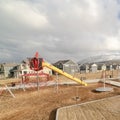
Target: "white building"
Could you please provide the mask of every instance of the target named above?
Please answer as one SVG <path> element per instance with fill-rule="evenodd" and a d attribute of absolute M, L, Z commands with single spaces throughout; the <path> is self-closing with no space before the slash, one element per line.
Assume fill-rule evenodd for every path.
<path fill-rule="evenodd" d="M 91 71 L 94 73 L 98 72 L 97 71 L 97 64 L 92 64 L 91 67 Z"/>

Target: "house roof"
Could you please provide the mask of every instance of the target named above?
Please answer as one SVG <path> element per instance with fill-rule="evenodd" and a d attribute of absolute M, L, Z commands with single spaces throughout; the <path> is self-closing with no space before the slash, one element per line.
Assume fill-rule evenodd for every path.
<path fill-rule="evenodd" d="M 5 67 L 13 67 L 19 65 L 15 63 L 3 63 L 2 65 Z"/>
<path fill-rule="evenodd" d="M 61 63 L 64 64 L 69 61 L 71 60 L 60 60 L 55 63 L 53 63 L 53 65 L 57 65 Z"/>

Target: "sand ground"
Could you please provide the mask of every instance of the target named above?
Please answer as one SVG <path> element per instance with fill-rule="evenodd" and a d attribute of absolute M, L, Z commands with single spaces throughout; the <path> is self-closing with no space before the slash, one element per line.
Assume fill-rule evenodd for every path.
<path fill-rule="evenodd" d="M 103 83 L 97 83 L 95 84 L 90 84 L 86 87 L 79 85 L 66 85 L 58 86 L 58 90 L 57 92 L 56 86 L 43 87 L 42 86 L 38 92 L 36 88 L 34 89 L 28 89 L 24 92 L 23 90 L 12 90 L 16 97 L 17 98 L 12 98 L 9 94 L 8 92 L 4 92 L 0 98 L 0 120 L 55 120 L 56 112 L 57 108 L 63 107 L 64 106 L 76 104 L 81 103 L 88 101 L 99 99 L 112 96 L 120 95 L 120 88 L 113 86 L 110 87 L 114 87 L 114 91 L 108 92 L 103 92 L 101 93 L 95 92 L 95 89 L 99 87 L 103 86 Z M 79 97 L 79 99 L 77 102 L 76 97 Z M 110 86 L 111 85 L 108 85 L 106 86 Z"/>

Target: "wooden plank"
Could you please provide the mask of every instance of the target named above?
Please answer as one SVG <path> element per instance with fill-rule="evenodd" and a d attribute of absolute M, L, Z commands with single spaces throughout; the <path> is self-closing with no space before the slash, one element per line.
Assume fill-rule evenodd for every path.
<path fill-rule="evenodd" d="M 82 107 L 77 106 L 79 107 L 75 107 L 74 110 L 75 114 L 76 112 L 76 116 L 77 120 L 81 120 L 79 119 L 83 120 L 87 120 L 87 119 L 82 109 L 80 108 Z"/>
<path fill-rule="evenodd" d="M 64 117 L 64 120 L 68 120 L 67 117 L 67 112 L 66 108 L 64 109 L 59 109 L 59 116 L 58 114 L 59 119 L 58 117 L 59 120 L 63 120 Z"/>
<path fill-rule="evenodd" d="M 15 96 L 6 84 L 5 86 L 13 98 L 15 98 Z"/>
<path fill-rule="evenodd" d="M 120 118 L 120 96 L 116 97 L 113 97 L 100 100 L 94 102 L 90 102 L 85 104 L 82 104 L 77 106 L 77 105 L 69 107 L 63 108 L 64 109 L 66 109 L 67 115 L 64 110 L 64 113 L 64 115 L 59 119 L 59 116 L 57 120 L 59 120 L 64 119 L 65 116 L 65 119 L 66 120 L 92 120 L 90 119 L 95 120 L 119 120 Z M 63 112 L 63 111 L 61 108 L 61 111 L 59 111 L 59 114 L 61 114 L 60 112 Z"/>
<path fill-rule="evenodd" d="M 87 115 L 87 120 L 91 119 L 92 120 L 105 120 L 105 118 L 99 111 L 99 110 L 94 109 L 95 104 L 90 104 L 92 105 L 89 104 L 87 104 L 85 105 L 87 110 L 85 111 L 84 112 L 85 115 Z M 81 108 L 83 111 L 82 107 L 81 105 Z"/>
<path fill-rule="evenodd" d="M 65 110 L 67 110 L 67 120 L 77 120 L 76 115 L 76 114 L 71 107 Z"/>
<path fill-rule="evenodd" d="M 107 100 L 105 101 L 97 102 L 96 105 L 100 104 L 100 111 L 102 115 L 105 115 L 103 116 L 107 119 L 106 120 L 108 119 L 109 120 L 119 119 L 120 115 L 119 117 L 120 113 L 120 105 L 119 101 L 113 102 L 111 98 L 111 102 Z M 115 109 L 116 107 L 113 106 L 119 106 L 119 108 Z M 117 113 L 117 114 L 116 115 L 116 113 Z"/>

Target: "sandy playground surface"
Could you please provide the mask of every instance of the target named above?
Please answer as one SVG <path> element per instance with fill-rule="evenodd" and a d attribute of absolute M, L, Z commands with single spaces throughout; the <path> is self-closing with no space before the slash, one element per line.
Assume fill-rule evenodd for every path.
<path fill-rule="evenodd" d="M 100 92 L 102 93 L 95 92 L 95 89 L 99 87 L 103 86 L 103 83 L 97 83 L 93 84 L 90 84 L 86 87 L 85 87 L 81 85 L 64 85 L 58 86 L 58 93 L 55 86 L 43 87 L 42 86 L 38 92 L 36 88 L 34 89 L 26 89 L 25 93 L 23 90 L 12 90 L 16 97 L 17 98 L 12 98 L 8 92 L 4 92 L 0 97 L 0 120 L 55 120 L 56 114 L 56 110 L 61 107 L 69 105 L 77 104 L 85 102 L 112 96 L 120 95 L 120 88 L 114 86 L 106 85 L 111 87 L 115 90 L 114 91 L 108 92 Z M 76 97 L 79 97 L 79 99 L 77 102 Z"/>

